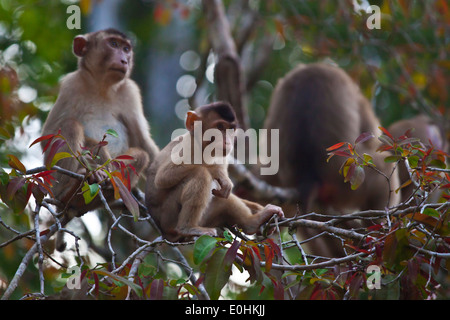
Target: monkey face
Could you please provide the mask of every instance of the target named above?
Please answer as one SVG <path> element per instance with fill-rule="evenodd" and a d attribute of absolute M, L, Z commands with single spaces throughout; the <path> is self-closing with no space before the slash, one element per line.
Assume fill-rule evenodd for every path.
<path fill-rule="evenodd" d="M 205 118 L 203 122 L 205 123 L 203 136 L 204 138 L 204 149 L 208 144 L 210 148 L 214 148 L 222 151 L 223 156 L 227 156 L 231 152 L 233 148 L 235 137 L 235 132 L 236 126 L 235 122 L 231 122 L 224 119 L 218 114 L 214 112 L 210 112 Z M 206 141 L 210 139 L 205 139 L 206 136 L 211 136 L 210 142 Z"/>
<path fill-rule="evenodd" d="M 119 81 L 125 78 L 129 75 L 131 69 L 132 59 L 132 51 L 131 44 L 126 40 L 116 36 L 110 36 L 105 38 L 102 42 L 104 54 L 103 59 L 104 65 L 109 76 L 113 79 L 117 79 Z"/>
<path fill-rule="evenodd" d="M 93 76 L 99 80 L 105 80 L 109 84 L 118 82 L 130 76 L 133 65 L 133 52 L 131 42 L 127 39 L 116 33 L 99 32 L 87 35 L 80 35 L 75 37 L 73 46 L 75 55 L 81 58 L 81 66 L 89 71 Z"/>

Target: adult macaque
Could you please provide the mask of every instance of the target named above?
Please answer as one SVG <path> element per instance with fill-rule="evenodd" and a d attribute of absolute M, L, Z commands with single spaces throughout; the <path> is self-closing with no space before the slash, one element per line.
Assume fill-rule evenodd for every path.
<path fill-rule="evenodd" d="M 431 143 L 435 148 L 446 151 L 448 147 L 448 142 L 444 139 L 442 130 L 440 128 L 431 118 L 425 115 L 418 115 L 412 118 L 400 120 L 392 124 L 388 127 L 388 131 L 395 137 L 399 137 L 407 133 L 412 137 L 418 138 L 424 145 L 428 145 Z"/>
<path fill-rule="evenodd" d="M 411 137 L 418 138 L 423 145 L 430 145 L 430 142 L 435 148 L 448 152 L 448 142 L 444 139 L 442 130 L 440 128 L 432 119 L 425 115 L 419 115 L 412 118 L 399 120 L 388 127 L 388 131 L 395 137 L 399 137 L 407 134 Z M 401 184 L 407 182 L 410 178 L 410 176 L 405 165 L 400 163 L 399 168 L 399 173 Z M 402 189 L 402 202 L 407 201 L 415 190 L 414 185 L 410 184 Z"/>
<path fill-rule="evenodd" d="M 230 105 L 222 102 L 218 102 L 197 108 L 195 112 L 189 111 L 186 121 L 187 133 L 170 142 L 158 155 L 150 168 L 150 173 L 147 180 L 146 203 L 148 209 L 161 231 L 164 237 L 171 241 L 182 241 L 196 236 L 207 235 L 216 236 L 218 231 L 214 228 L 237 225 L 247 234 L 253 234 L 258 232 L 261 225 L 275 215 L 283 217 L 283 211 L 279 207 L 272 205 L 262 206 L 256 203 L 244 200 L 231 193 L 233 185 L 227 173 L 226 157 L 232 149 L 236 124 L 236 117 Z"/>
<path fill-rule="evenodd" d="M 129 155 L 135 159 L 126 161 L 132 164 L 138 173 L 144 172 L 159 151 L 149 134 L 149 127 L 144 115 L 140 92 L 136 83 L 129 78 L 133 65 L 133 50 L 130 40 L 122 33 L 114 29 L 105 30 L 76 36 L 73 41 L 73 52 L 78 58 L 78 69 L 64 77 L 56 103 L 50 112 L 43 128 L 43 135 L 55 134 L 60 130 L 72 150 L 76 152 L 81 151 L 81 147 L 93 147 L 99 143 L 108 129 L 114 130 L 119 137 L 107 136 L 107 145 L 100 148 L 98 161 L 89 160 L 94 168 L 119 155 Z M 53 189 L 54 197 L 61 202 L 72 217 L 80 215 L 99 206 L 98 197 L 87 206 L 80 192 L 80 181 L 63 174 L 56 174 L 57 182 Z M 59 160 L 58 165 L 73 172 L 86 174 L 86 169 L 73 158 Z M 107 176 L 103 171 L 98 171 L 90 177 L 90 182 L 104 182 Z M 135 186 L 139 180 L 133 172 L 130 185 Z M 113 191 L 105 191 L 108 200 L 112 199 Z M 60 151 L 67 151 L 69 147 L 65 146 Z M 46 159 L 49 155 L 49 148 L 45 154 Z"/>
<path fill-rule="evenodd" d="M 367 141 L 358 147 L 359 154 L 367 153 L 371 155 L 376 166 L 385 176 L 369 168 L 365 170 L 366 175 L 364 183 L 355 191 L 351 190 L 350 183 L 344 183 L 344 179 L 339 170 L 343 162 L 342 158 L 334 157 L 327 163 L 327 148 L 341 142 L 353 142 L 361 133 L 370 132 L 377 136 L 381 133 L 378 128 L 380 124 L 367 99 L 363 96 L 358 87 L 346 73 L 337 67 L 325 64 L 313 64 L 298 66 L 279 81 L 274 91 L 264 128 L 269 129 L 279 129 L 280 144 L 279 149 L 279 173 L 274 176 L 261 177 L 274 185 L 283 187 L 296 188 L 300 193 L 299 203 L 302 214 L 313 210 L 341 214 L 355 210 L 380 209 L 399 203 L 399 195 L 392 191 L 399 187 L 398 175 L 392 164 L 383 163 L 384 156 L 375 150 L 380 146 L 376 138 Z M 317 251 L 323 254 L 338 255 L 338 247 L 320 244 Z"/>

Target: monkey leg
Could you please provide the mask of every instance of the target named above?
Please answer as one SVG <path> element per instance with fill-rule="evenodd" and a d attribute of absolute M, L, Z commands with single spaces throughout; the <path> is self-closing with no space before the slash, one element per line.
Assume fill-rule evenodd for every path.
<path fill-rule="evenodd" d="M 58 183 L 56 183 L 52 190 L 56 199 L 66 204 L 72 194 L 78 187 L 80 183 L 77 179 L 72 178 L 67 175 L 60 173 L 55 173 L 54 176 Z M 61 128 L 61 133 L 66 140 L 68 145 L 74 150 L 78 150 L 79 146 L 84 144 L 84 129 L 80 122 L 75 119 L 67 119 L 65 126 Z M 58 166 L 73 172 L 78 173 L 80 165 L 74 158 L 67 158 L 58 162 Z M 68 151 L 69 147 L 65 145 L 58 152 Z M 44 155 L 46 163 L 49 151 L 46 151 L 45 155 Z"/>
<path fill-rule="evenodd" d="M 280 207 L 269 204 L 265 207 L 250 201 L 241 199 L 232 193 L 228 198 L 224 198 L 214 197 L 208 207 L 208 209 L 203 218 L 201 225 L 207 227 L 214 227 L 231 226 L 236 225 L 242 229 L 247 234 L 254 234 L 258 232 L 260 228 L 260 226 L 267 222 L 272 216 L 277 215 L 280 217 L 284 217 L 283 211 Z"/>
<path fill-rule="evenodd" d="M 206 168 L 199 168 L 194 174 L 182 187 L 180 198 L 181 208 L 178 217 L 178 221 L 175 230 L 181 237 L 188 237 L 204 235 L 205 234 L 213 236 L 217 236 L 216 228 L 204 227 L 200 225 L 202 218 L 205 213 L 211 198 L 212 197 L 211 192 L 212 179 Z"/>

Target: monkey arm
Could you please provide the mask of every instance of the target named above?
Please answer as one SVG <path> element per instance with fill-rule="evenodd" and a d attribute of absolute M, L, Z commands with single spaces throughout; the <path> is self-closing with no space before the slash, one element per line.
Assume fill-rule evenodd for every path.
<path fill-rule="evenodd" d="M 233 186 L 233 184 L 226 171 L 225 168 L 221 167 L 217 170 L 214 170 L 214 172 L 212 175 L 213 179 L 215 179 L 218 183 L 220 187 L 220 190 L 214 189 L 212 191 L 213 195 L 218 196 L 216 197 L 228 198 L 231 193 Z"/>
<path fill-rule="evenodd" d="M 254 214 L 258 212 L 263 210 L 264 208 L 263 206 L 259 204 L 245 199 L 241 199 L 244 204 L 251 210 L 252 214 Z"/>
<path fill-rule="evenodd" d="M 161 166 L 160 166 L 156 173 L 154 182 L 156 187 L 162 189 L 167 189 L 173 187 L 177 185 L 182 181 L 190 174 L 192 170 L 192 166 L 184 165 L 177 165 L 171 162 L 172 161 L 168 161 Z"/>
<path fill-rule="evenodd" d="M 158 146 L 156 144 L 152 139 L 146 139 L 146 137 L 143 137 L 142 146 L 144 150 L 145 151 L 149 154 L 150 158 L 150 162 L 153 162 L 159 152 L 160 151 Z"/>
<path fill-rule="evenodd" d="M 148 124 L 144 122 L 145 118 L 143 114 L 139 117 L 129 117 L 121 113 L 118 118 L 120 122 L 122 122 L 126 129 L 128 127 L 129 143 L 130 147 L 138 147 L 144 150 L 148 154 L 150 158 L 150 162 L 153 162 L 156 156 L 160 151 L 158 147 L 148 134 L 149 128 Z M 137 110 L 141 110 L 138 107 Z"/>

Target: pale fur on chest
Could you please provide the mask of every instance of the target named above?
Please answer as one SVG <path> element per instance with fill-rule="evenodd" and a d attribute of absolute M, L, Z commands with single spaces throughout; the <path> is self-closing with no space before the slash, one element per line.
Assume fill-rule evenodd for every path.
<path fill-rule="evenodd" d="M 107 135 L 105 139 L 108 143 L 107 147 L 112 157 L 115 157 L 122 154 L 129 149 L 128 134 L 127 130 L 124 124 L 117 119 L 113 114 L 105 112 L 107 113 L 97 113 L 86 116 L 81 120 L 85 132 L 85 136 L 97 141 L 101 141 L 107 130 L 112 129 L 117 133 L 118 137 Z"/>
<path fill-rule="evenodd" d="M 100 142 L 108 129 L 114 130 L 118 134 L 118 138 L 110 135 L 106 135 L 107 146 L 110 154 L 114 157 L 125 153 L 130 148 L 129 130 L 135 131 L 135 128 L 126 128 L 130 124 L 125 121 L 132 115 L 137 115 L 138 121 L 136 130 L 146 129 L 144 122 L 140 123 L 139 120 L 143 117 L 142 107 L 139 90 L 136 84 L 131 79 L 126 79 L 114 86 L 103 96 L 99 95 L 98 89 L 95 83 L 88 83 L 86 79 L 79 70 L 65 76 L 61 84 L 60 94 L 48 118 L 44 127 L 44 132 L 49 133 L 53 133 L 60 129 L 61 123 L 65 123 L 64 119 L 73 118 L 80 122 L 84 129 L 85 136 L 95 141 Z"/>

